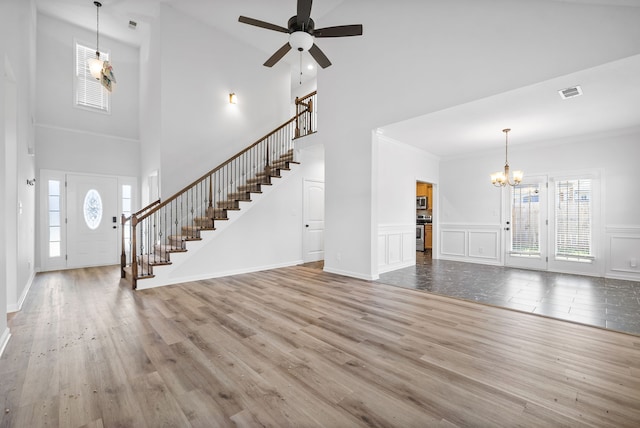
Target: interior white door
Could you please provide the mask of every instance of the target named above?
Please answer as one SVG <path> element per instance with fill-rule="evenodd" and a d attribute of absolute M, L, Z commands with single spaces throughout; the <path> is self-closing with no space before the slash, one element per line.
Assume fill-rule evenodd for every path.
<path fill-rule="evenodd" d="M 304 262 L 324 260 L 324 182 L 311 180 L 304 180 L 304 191 L 303 202 L 304 206 L 303 213 L 304 228 L 303 233 L 303 258 Z"/>
<path fill-rule="evenodd" d="M 548 231 L 547 184 L 547 176 L 529 178 L 518 186 L 509 188 L 509 211 L 505 217 L 509 220 L 505 223 L 506 249 L 505 262 L 506 266 L 519 267 L 540 270 L 547 270 L 548 262 L 548 247 L 547 243 Z"/>
<path fill-rule="evenodd" d="M 117 264 L 118 260 L 118 183 L 116 178 L 85 175 L 69 174 L 67 178 L 67 229 L 67 267 L 73 268 L 78 267 Z"/>

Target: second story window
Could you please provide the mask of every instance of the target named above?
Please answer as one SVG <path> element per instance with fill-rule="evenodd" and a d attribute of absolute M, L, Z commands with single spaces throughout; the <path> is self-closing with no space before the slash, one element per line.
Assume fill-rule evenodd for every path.
<path fill-rule="evenodd" d="M 100 81 L 95 79 L 91 74 L 89 69 L 88 60 L 96 57 L 95 49 L 76 43 L 75 46 L 75 105 L 105 112 L 110 112 L 110 93 L 101 85 Z M 109 61 L 109 53 L 104 52 L 100 52 L 100 59 Z"/>

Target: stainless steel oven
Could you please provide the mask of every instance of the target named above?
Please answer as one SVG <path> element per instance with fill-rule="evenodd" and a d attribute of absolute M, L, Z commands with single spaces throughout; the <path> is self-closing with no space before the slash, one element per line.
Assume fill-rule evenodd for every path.
<path fill-rule="evenodd" d="M 416 227 L 416 251 L 425 251 L 425 237 L 424 224 L 417 224 Z"/>

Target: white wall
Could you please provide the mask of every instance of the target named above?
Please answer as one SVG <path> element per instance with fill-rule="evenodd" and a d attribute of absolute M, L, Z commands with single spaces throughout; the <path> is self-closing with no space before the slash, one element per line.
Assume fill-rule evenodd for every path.
<path fill-rule="evenodd" d="M 161 49 L 160 55 L 161 123 L 160 147 L 156 146 L 161 152 L 161 194 L 166 198 L 273 130 L 289 119 L 290 75 L 286 65 L 267 68 L 254 61 L 255 56 L 247 54 L 254 49 L 229 36 L 186 16 L 166 5 L 162 5 L 160 11 L 160 27 Z M 229 92 L 236 92 L 238 99 L 238 105 L 229 105 Z"/>
<path fill-rule="evenodd" d="M 0 314 L 18 309 L 29 287 L 34 274 L 34 232 L 33 227 L 35 196 L 34 187 L 26 185 L 26 180 L 35 178 L 34 161 L 29 152 L 33 145 L 34 90 L 33 81 L 35 62 L 35 26 L 36 22 L 35 5 L 33 1 L 8 0 L 0 3 L 0 151 L 2 158 L 0 165 L 0 198 L 3 202 L 0 212 L 0 293 Z M 9 337 L 6 318 L 3 314 L 0 318 L 0 354 Z"/>
<path fill-rule="evenodd" d="M 74 97 L 75 41 L 91 46 L 95 46 L 95 33 L 52 17 L 38 13 L 37 40 L 38 63 L 36 80 L 37 102 L 37 122 L 39 126 L 52 127 L 91 134 L 102 134 L 114 137 L 137 140 L 139 123 L 139 49 L 100 35 L 100 49 L 110 52 L 110 61 L 113 66 L 117 81 L 117 86 L 111 95 L 111 112 L 107 114 L 76 107 Z M 54 144 L 63 144 L 54 140 L 39 143 Z"/>
<path fill-rule="evenodd" d="M 640 28 L 636 25 L 640 12 L 637 8 L 603 7 L 565 2 L 476 0 L 408 2 L 402 8 L 397 2 L 355 0 L 343 3 L 322 19 L 327 22 L 363 23 L 364 36 L 322 41 L 318 43 L 334 65 L 318 72 L 318 87 L 322 95 L 322 108 L 318 118 L 326 151 L 326 234 L 325 269 L 358 277 L 373 278 L 377 256 L 373 244 L 379 222 L 373 190 L 371 133 L 376 127 L 406 119 L 636 54 Z M 364 8 L 375 8 L 377 13 L 364 18 L 360 12 Z M 407 25 L 407 14 L 421 17 L 414 25 Z"/>
<path fill-rule="evenodd" d="M 75 40 L 92 45 L 94 34 L 87 30 L 39 13 L 37 40 L 38 66 L 36 80 L 37 101 L 36 154 L 38 170 L 44 169 L 116 175 L 138 176 L 140 165 L 140 148 L 138 139 L 139 117 L 139 49 L 102 36 L 100 41 L 102 49 L 109 51 L 118 83 L 111 96 L 111 112 L 107 114 L 76 107 L 74 99 L 74 82 Z"/>
<path fill-rule="evenodd" d="M 640 130 L 624 130 L 614 134 L 577 138 L 567 141 L 555 141 L 525 146 L 510 145 L 509 162 L 512 168 L 523 169 L 525 176 L 551 176 L 583 171 L 601 171 L 601 187 L 600 210 L 601 226 L 594 237 L 598 258 L 595 265 L 598 271 L 585 273 L 640 280 L 640 268 L 629 265 L 632 259 L 640 260 L 640 198 L 635 197 L 640 179 L 638 164 L 640 157 Z M 439 224 L 443 233 L 439 257 L 481 263 L 499 264 L 503 262 L 501 251 L 496 252 L 496 258 L 481 257 L 468 247 L 469 241 L 461 241 L 463 234 L 469 235 L 480 231 L 498 234 L 497 244 L 504 242 L 504 232 L 502 228 L 502 197 L 504 193 L 490 184 L 489 173 L 502 167 L 502 152 L 478 153 L 472 157 L 443 160 L 440 166 Z"/>
<path fill-rule="evenodd" d="M 439 176 L 439 159 L 423 151 L 402 143 L 388 139 L 381 135 L 374 134 L 374 174 L 376 178 L 373 190 L 378 215 L 377 238 L 375 243 L 377 256 L 377 270 L 374 275 L 413 265 L 416 259 L 416 240 L 415 236 L 416 216 L 415 198 L 416 194 L 416 181 L 433 183 L 437 195 Z"/>

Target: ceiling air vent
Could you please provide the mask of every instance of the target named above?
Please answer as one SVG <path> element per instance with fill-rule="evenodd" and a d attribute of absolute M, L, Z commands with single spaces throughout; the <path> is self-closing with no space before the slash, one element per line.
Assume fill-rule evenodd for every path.
<path fill-rule="evenodd" d="M 566 88 L 558 91 L 562 99 L 567 99 L 576 97 L 582 95 L 582 91 L 581 86 L 577 85 L 575 86 Z"/>

